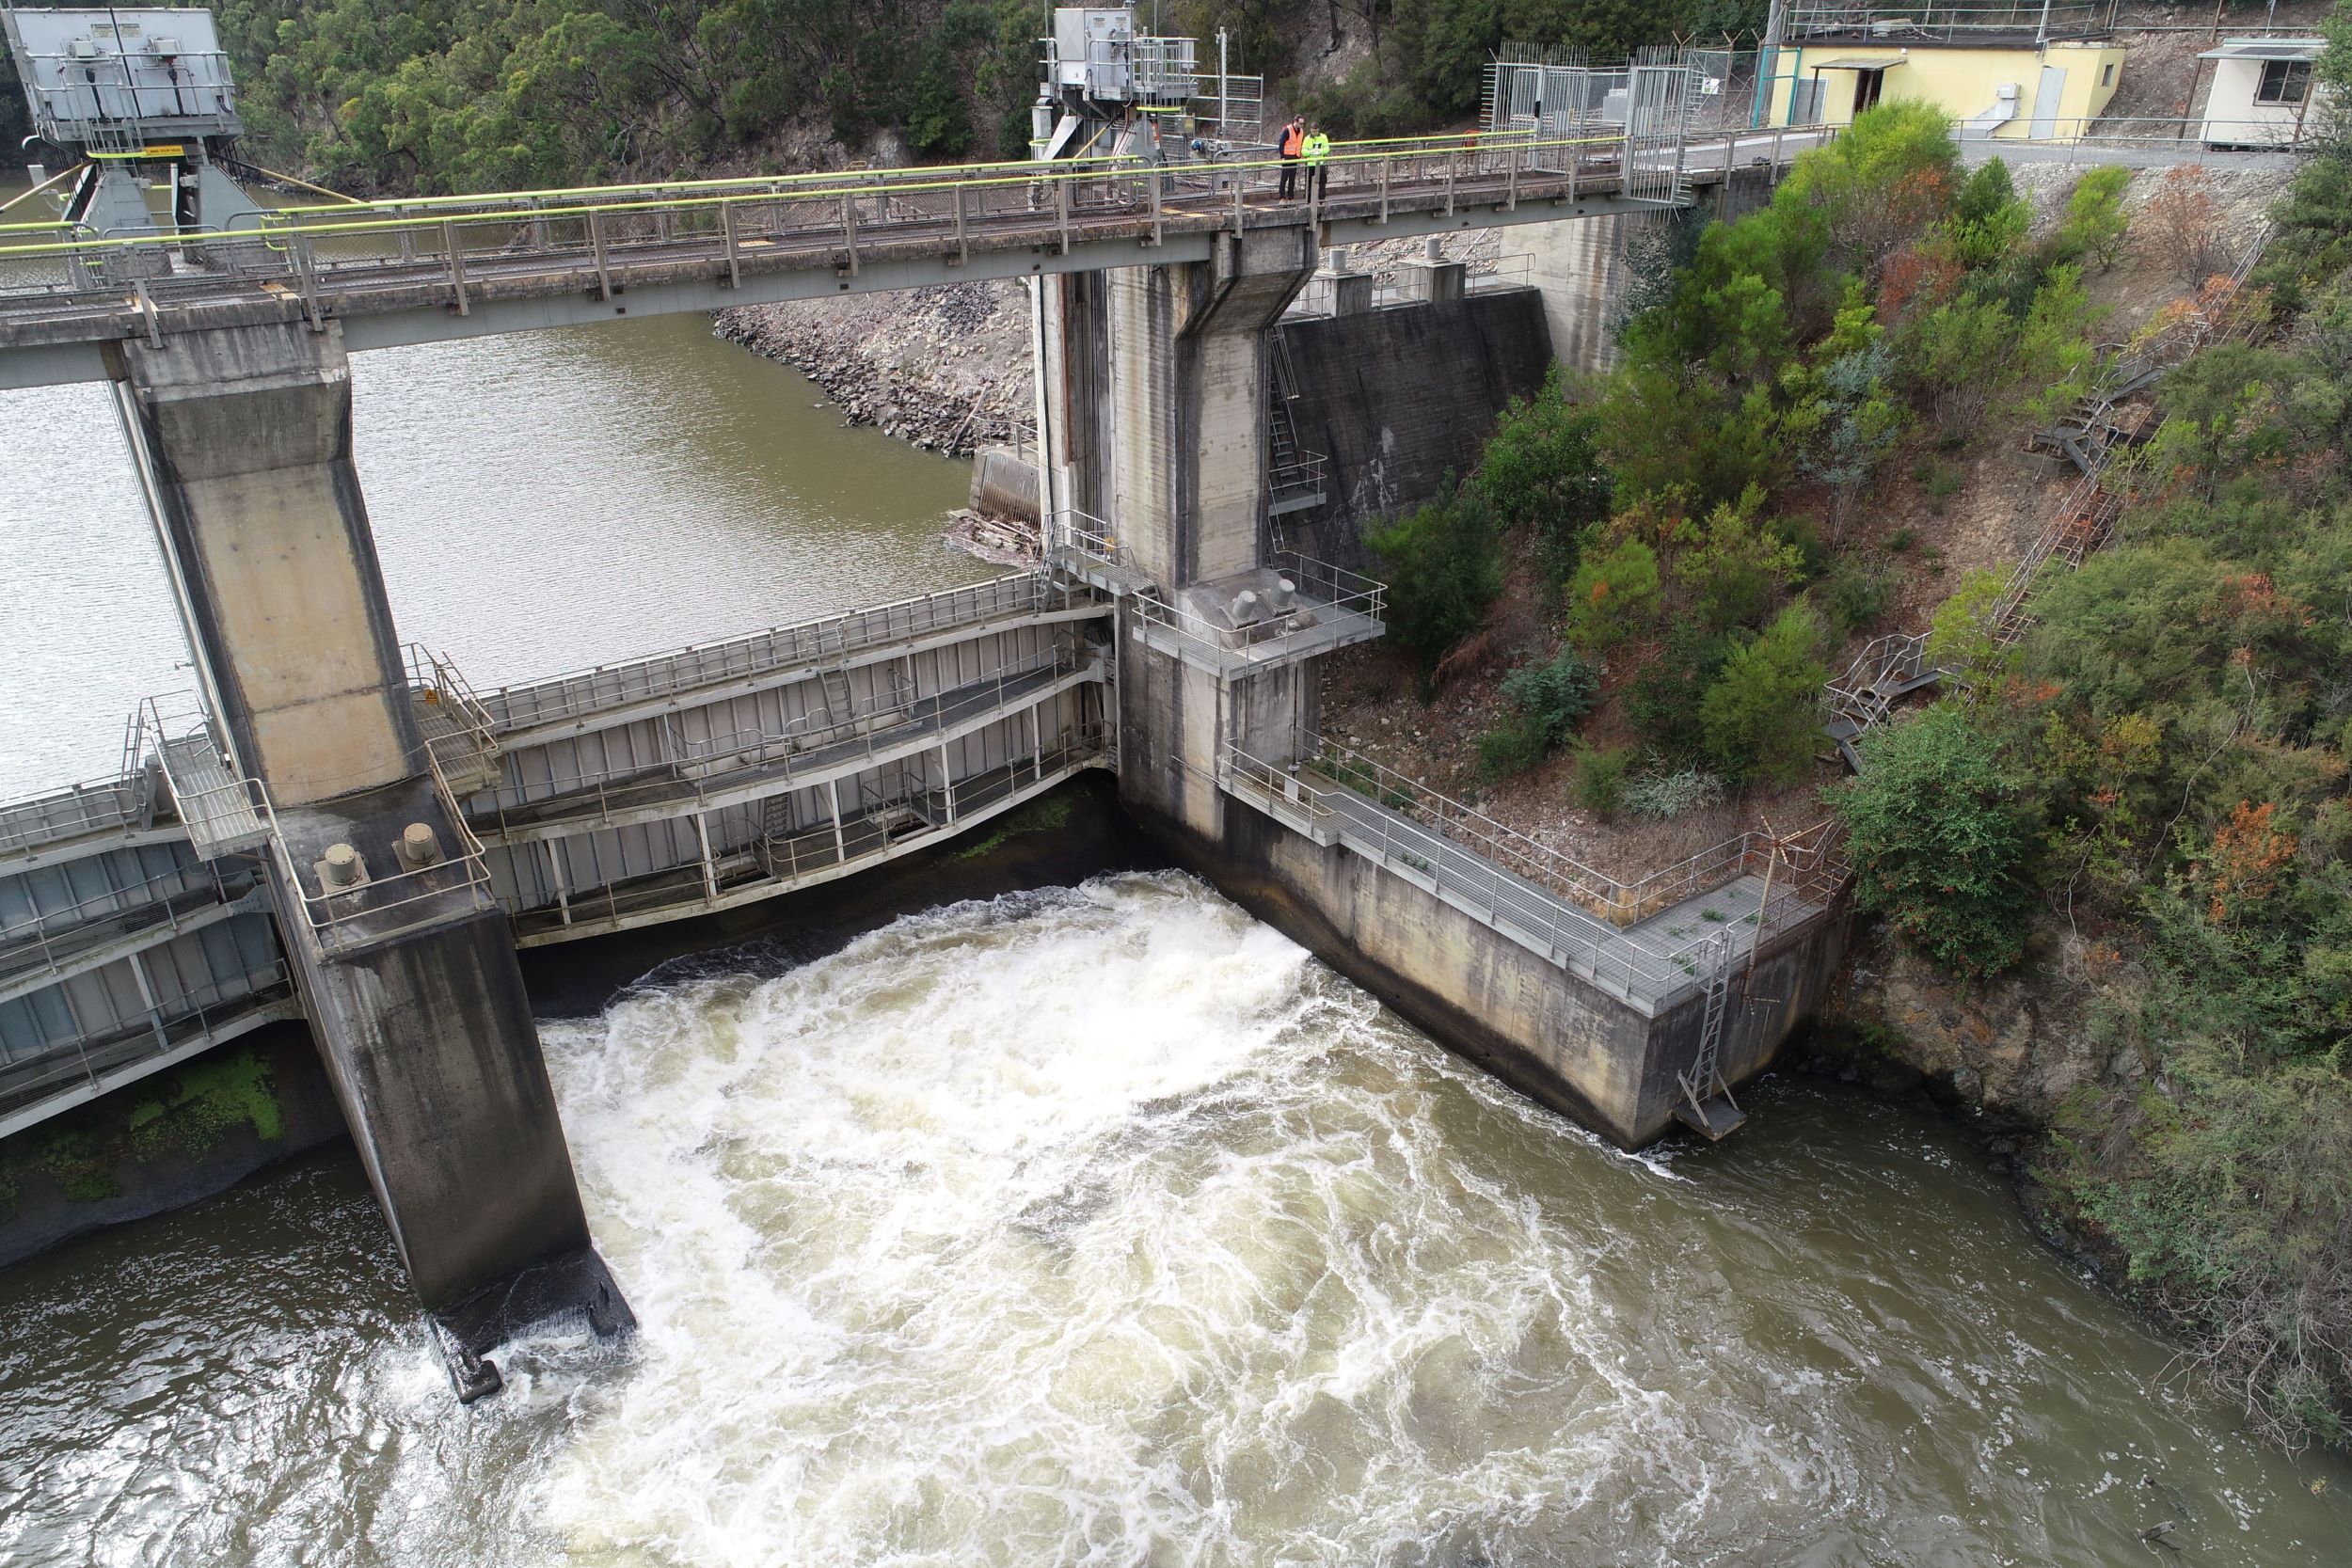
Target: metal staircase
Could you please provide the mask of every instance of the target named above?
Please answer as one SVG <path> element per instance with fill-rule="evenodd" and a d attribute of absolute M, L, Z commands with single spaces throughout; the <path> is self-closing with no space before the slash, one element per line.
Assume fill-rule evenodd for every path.
<path fill-rule="evenodd" d="M 1269 330 L 1270 363 L 1265 480 L 1268 521 L 1276 528 L 1275 548 L 1285 548 L 1277 520 L 1287 515 L 1321 506 L 1326 500 L 1325 478 L 1328 461 L 1324 454 L 1300 450 L 1292 405 L 1299 395 L 1283 332 L 1279 326 Z"/>
<path fill-rule="evenodd" d="M 853 693 L 850 687 L 846 667 L 827 666 L 818 671 L 819 688 L 828 729 L 852 723 L 857 716 Z"/>
<path fill-rule="evenodd" d="M 1725 929 L 1710 946 L 1698 1053 L 1691 1071 L 1677 1076 L 1682 1098 L 1676 1107 L 1676 1118 L 1711 1142 L 1719 1140 L 1744 1124 L 1745 1114 L 1738 1107 L 1720 1070 L 1720 1042 L 1728 1008 L 1729 975 L 1732 964 L 1732 933 Z"/>

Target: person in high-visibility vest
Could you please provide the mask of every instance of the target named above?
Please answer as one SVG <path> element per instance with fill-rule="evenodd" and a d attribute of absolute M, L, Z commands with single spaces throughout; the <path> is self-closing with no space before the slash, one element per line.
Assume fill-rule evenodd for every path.
<path fill-rule="evenodd" d="M 1283 127 L 1279 135 L 1278 145 L 1281 165 L 1279 199 L 1291 200 L 1295 197 L 1297 172 L 1306 135 L 1303 119 L 1295 118 Z"/>
<path fill-rule="evenodd" d="M 1311 196 L 1319 203 L 1327 195 L 1328 168 L 1331 142 L 1327 135 L 1318 127 L 1306 135 L 1302 150 L 1303 158 L 1308 173 L 1308 183 Z"/>

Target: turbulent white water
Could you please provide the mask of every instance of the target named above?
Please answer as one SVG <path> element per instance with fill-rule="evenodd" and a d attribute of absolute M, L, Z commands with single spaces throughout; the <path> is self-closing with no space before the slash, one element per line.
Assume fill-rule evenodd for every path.
<path fill-rule="evenodd" d="M 2035 1563 L 2141 1561 L 2137 1530 L 2169 1516 L 2198 1563 L 2321 1562 L 2352 1534 L 2344 1466 L 2259 1452 L 2162 1383 L 2167 1353 L 2031 1243 L 1963 1145 L 1931 1120 L 1812 1091 L 1769 1094 L 1738 1142 L 1671 1161 L 1623 1157 L 1460 1066 L 1282 939 L 1187 878 L 1138 875 L 915 915 L 784 974 L 717 974 L 639 990 L 593 1022 L 548 1026 L 548 1053 L 599 1242 L 645 1326 L 618 1364 L 571 1340 L 509 1347 L 505 1396 L 460 1412 L 387 1267 L 353 1271 L 349 1247 L 382 1244 L 363 1191 L 311 1171 L 235 1195 L 210 1226 L 0 1284 L 0 1320 L 28 1332 L 0 1353 L 0 1558 L 11 1561 L 627 1565 Z"/>

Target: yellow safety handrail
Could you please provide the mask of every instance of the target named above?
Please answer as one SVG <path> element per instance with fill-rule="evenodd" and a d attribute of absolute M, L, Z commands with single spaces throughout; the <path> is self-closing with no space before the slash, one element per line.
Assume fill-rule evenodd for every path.
<path fill-rule="evenodd" d="M 592 196 L 605 191 L 679 190 L 755 185 L 759 188 L 721 195 L 472 211 L 431 220 L 414 213 L 327 223 L 282 221 L 314 212 L 348 212 L 349 208 L 301 208 L 261 213 L 261 225 L 250 230 L 209 230 L 119 237 L 99 237 L 29 245 L 0 245 L 0 259 L 82 254 L 97 250 L 180 244 L 205 237 L 268 242 L 397 232 L 442 224 L 520 223 L 656 212 L 687 214 L 774 202 L 888 194 L 923 194 L 959 189 L 985 190 L 1175 171 L 1128 155 L 1091 160 L 1111 167 L 1072 167 L 1067 161 L 966 166 L 976 169 L 1009 169 L 1021 172 L 987 179 L 928 179 L 882 185 L 854 183 L 786 191 L 772 190 L 775 180 L 742 179 L 676 186 L 583 187 L 568 195 Z M 1471 147 L 1427 150 L 1468 153 L 1617 146 L 1624 138 L 1613 135 L 1518 140 L 1503 150 Z M 1335 153 L 1327 163 L 1359 165 L 1396 161 L 1412 154 L 1395 152 Z M 1272 158 L 1209 165 L 1216 173 L 1279 169 L 1287 161 Z M 490 193 L 469 198 L 421 198 L 444 205 L 462 200 L 515 200 L 516 193 Z M 918 171 L 928 175 L 961 172 L 956 168 L 928 168 Z M 14 226 L 23 229 L 56 230 L 61 224 Z"/>
<path fill-rule="evenodd" d="M 77 164 L 0 203 L 1 214 L 36 195 L 79 173 L 85 166 Z M 12 225 L 0 228 L 33 227 L 29 225 Z"/>

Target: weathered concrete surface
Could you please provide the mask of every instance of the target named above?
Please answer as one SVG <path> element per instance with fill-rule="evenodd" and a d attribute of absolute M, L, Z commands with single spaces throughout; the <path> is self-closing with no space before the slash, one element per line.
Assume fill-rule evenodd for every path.
<path fill-rule="evenodd" d="M 465 841 L 430 779 L 352 455 L 350 383 L 339 326 L 283 325 L 189 334 L 120 349 L 123 413 L 211 707 L 227 726 L 241 768 L 269 788 L 286 855 L 266 858 L 286 949 L 337 1097 L 417 1293 L 430 1310 L 451 1313 L 457 1351 L 477 1354 L 523 1321 L 515 1314 L 577 1306 L 602 1331 L 630 1326 L 628 1311 L 593 1249 L 504 913 L 479 897 L 461 856 L 404 878 L 393 846 L 409 823 L 432 827 L 447 855 Z M 374 881 L 327 904 L 311 865 L 335 842 L 355 845 Z M 482 1370 L 453 1362 L 463 1394 Z"/>
<path fill-rule="evenodd" d="M 187 632 L 243 766 L 266 779 L 278 803 L 296 804 L 397 780 L 421 766 L 421 746 L 406 694 L 402 660 L 352 454 L 349 373 L 338 325 L 322 333 L 292 325 L 191 333 L 121 347 L 126 430 L 135 451 Z"/>
<path fill-rule="evenodd" d="M 1265 334 L 1312 272 L 1317 255 L 1313 231 L 1297 225 L 1220 237 L 1211 261 L 1122 270 L 1109 275 L 1111 492 L 1122 545 L 1134 565 L 1168 591 L 1258 566 L 1264 501 L 1267 373 Z"/>
<path fill-rule="evenodd" d="M 1281 519 L 1285 531 L 1303 552 L 1354 569 L 1368 569 L 1360 536 L 1366 522 L 1420 505 L 1438 494 L 1448 473 L 1468 475 L 1509 399 L 1537 392 L 1550 362 L 1550 340 L 1541 294 L 1532 290 L 1514 290 L 1336 318 L 1286 323 L 1281 329 L 1296 395 L 1290 408 L 1299 446 L 1329 457 L 1326 504 Z"/>
<path fill-rule="evenodd" d="M 1525 230 L 1521 240 L 1532 258 L 1531 277 L 1543 301 L 1552 353 L 1572 370 L 1597 372 L 1612 368 L 1618 357 L 1616 331 L 1631 273 L 1628 263 L 1628 245 L 1637 231 L 1674 220 L 1663 212 L 1623 214 L 1534 226 Z"/>
<path fill-rule="evenodd" d="M 297 1022 L 268 1024 L 210 1054 L 128 1085 L 0 1144 L 0 1267 L 8 1266 L 102 1227 L 143 1219 L 208 1197 L 280 1161 L 345 1135 L 344 1120 L 308 1031 Z"/>
<path fill-rule="evenodd" d="M 1584 982 L 1486 925 L 1344 847 L 1319 846 L 1241 802 L 1228 799 L 1217 835 L 1205 837 L 1164 817 L 1143 817 L 1173 857 L 1419 1025 L 1438 1042 L 1539 1101 L 1630 1149 L 1654 1142 L 1674 1127 L 1677 1074 L 1695 1059 L 1704 1001 L 1696 996 L 1656 1019 Z M 1841 959 L 1848 924 L 1841 910 L 1819 926 L 1765 947 L 1753 975 L 1734 976 L 1720 1050 L 1724 1075 L 1736 1085 L 1767 1069 L 1797 1022 L 1818 1005 Z"/>
<path fill-rule="evenodd" d="M 299 942 L 292 944 L 312 1022 L 345 1116 L 414 1287 L 427 1308 L 443 1309 L 530 1265 L 587 1247 L 588 1231 L 505 916 L 495 909 L 326 961 Z"/>

